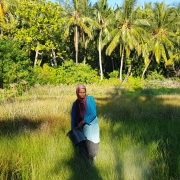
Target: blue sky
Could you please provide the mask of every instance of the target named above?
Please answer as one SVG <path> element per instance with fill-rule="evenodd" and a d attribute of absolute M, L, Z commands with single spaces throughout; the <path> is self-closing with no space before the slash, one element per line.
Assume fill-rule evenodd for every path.
<path fill-rule="evenodd" d="M 146 1 L 146 3 L 151 2 L 152 3 L 159 2 L 159 3 L 163 1 L 163 0 L 137 0 L 138 5 L 143 6 Z M 121 5 L 123 1 L 124 0 L 108 0 L 108 4 L 114 6 L 116 4 Z M 180 3 L 179 0 L 164 0 L 165 3 L 168 4 L 175 4 Z M 97 0 L 91 0 L 92 4 L 93 3 L 97 2 Z"/>
<path fill-rule="evenodd" d="M 148 3 L 146 2 L 156 3 L 154 2 L 159 2 L 159 3 L 163 1 L 163 0 L 137 0 L 138 5 L 143 6 L 145 2 Z M 112 6 L 112 7 L 116 4 L 121 5 L 123 1 L 124 0 L 108 0 L 109 7 L 111 4 Z M 164 2 L 167 4 L 171 4 L 169 5 L 174 4 L 179 4 L 180 2 L 179 0 L 164 0 Z M 98 1 L 96 0 L 90 0 L 92 3 L 93 4 Z M 55 0 L 50 0 L 53 2 L 55 2 Z"/>

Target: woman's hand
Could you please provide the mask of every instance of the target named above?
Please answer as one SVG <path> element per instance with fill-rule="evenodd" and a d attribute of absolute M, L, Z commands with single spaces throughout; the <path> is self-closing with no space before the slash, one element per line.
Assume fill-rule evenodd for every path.
<path fill-rule="evenodd" d="M 81 129 L 82 129 L 85 124 L 85 121 L 84 120 L 82 121 L 78 124 L 78 128 Z"/>

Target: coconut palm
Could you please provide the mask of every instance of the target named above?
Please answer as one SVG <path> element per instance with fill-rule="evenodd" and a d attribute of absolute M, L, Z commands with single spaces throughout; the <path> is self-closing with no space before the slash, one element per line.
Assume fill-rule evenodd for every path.
<path fill-rule="evenodd" d="M 78 63 L 78 51 L 79 37 L 80 31 L 82 31 L 88 35 L 88 37 L 92 38 L 91 28 L 93 27 L 89 25 L 94 22 L 93 21 L 91 18 L 84 16 L 83 11 L 82 5 L 86 4 L 85 1 L 88 2 L 88 0 L 73 0 L 73 13 L 72 13 L 64 18 L 64 23 L 66 24 L 65 28 L 65 37 L 66 37 L 70 34 L 70 30 L 72 26 L 74 29 L 74 43 L 76 55 L 76 63 Z"/>
<path fill-rule="evenodd" d="M 94 5 L 96 17 L 96 21 L 98 22 L 98 31 L 99 29 L 98 38 L 98 45 L 99 59 L 100 75 L 101 81 L 103 78 L 103 73 L 101 53 L 103 48 L 102 41 L 102 37 L 108 36 L 109 32 L 109 28 L 110 28 L 114 21 L 113 22 L 114 16 L 114 11 L 110 8 L 108 7 L 107 0 L 100 0 Z"/>
<path fill-rule="evenodd" d="M 138 19 L 138 15 L 139 7 L 135 7 L 136 1 L 137 0 L 124 0 L 123 5 L 123 6 L 117 9 L 116 12 L 116 20 L 117 26 L 112 31 L 109 37 L 109 39 L 107 38 L 104 40 L 107 41 L 111 40 L 106 51 L 107 55 L 110 55 L 115 48 L 119 45 L 120 47 L 120 55 L 121 59 L 120 66 L 120 79 L 122 82 L 122 73 L 124 57 L 129 58 L 132 51 L 135 50 L 140 54 L 140 45 L 144 40 L 144 36 L 146 33 L 145 29 L 142 27 L 145 25 L 149 25 L 147 21 L 143 19 Z"/>
<path fill-rule="evenodd" d="M 150 16 L 150 22 L 151 26 L 150 32 L 150 36 L 149 40 L 144 47 L 143 50 L 142 56 L 144 57 L 145 61 L 145 66 L 144 70 L 142 74 L 142 79 L 151 61 L 154 60 L 159 64 L 161 60 L 164 60 L 165 64 L 166 65 L 172 63 L 175 58 L 177 55 L 173 52 L 174 50 L 174 44 L 177 30 L 175 28 L 179 23 L 179 18 L 176 9 L 169 5 L 167 5 L 163 2 L 161 3 L 155 3 L 153 8 L 152 9 L 152 16 Z"/>

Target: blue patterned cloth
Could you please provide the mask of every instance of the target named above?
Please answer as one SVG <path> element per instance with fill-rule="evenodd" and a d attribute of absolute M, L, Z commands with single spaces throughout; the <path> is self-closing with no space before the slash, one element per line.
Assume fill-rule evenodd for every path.
<path fill-rule="evenodd" d="M 87 140 L 89 140 L 95 143 L 99 143 L 100 142 L 100 138 L 99 129 L 98 120 L 96 112 L 96 104 L 93 96 L 87 96 L 86 106 L 86 110 L 84 116 L 84 120 L 86 123 L 83 128 L 83 132 Z M 71 128 L 74 129 L 75 127 L 76 108 L 76 101 L 75 101 L 72 106 L 71 119 Z"/>

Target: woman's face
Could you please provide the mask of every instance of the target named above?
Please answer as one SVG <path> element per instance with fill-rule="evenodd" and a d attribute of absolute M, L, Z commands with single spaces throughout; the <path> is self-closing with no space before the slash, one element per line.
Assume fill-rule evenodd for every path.
<path fill-rule="evenodd" d="M 86 90 L 83 88 L 81 89 L 80 89 L 78 93 L 78 97 L 82 99 L 85 98 L 86 94 Z"/>

